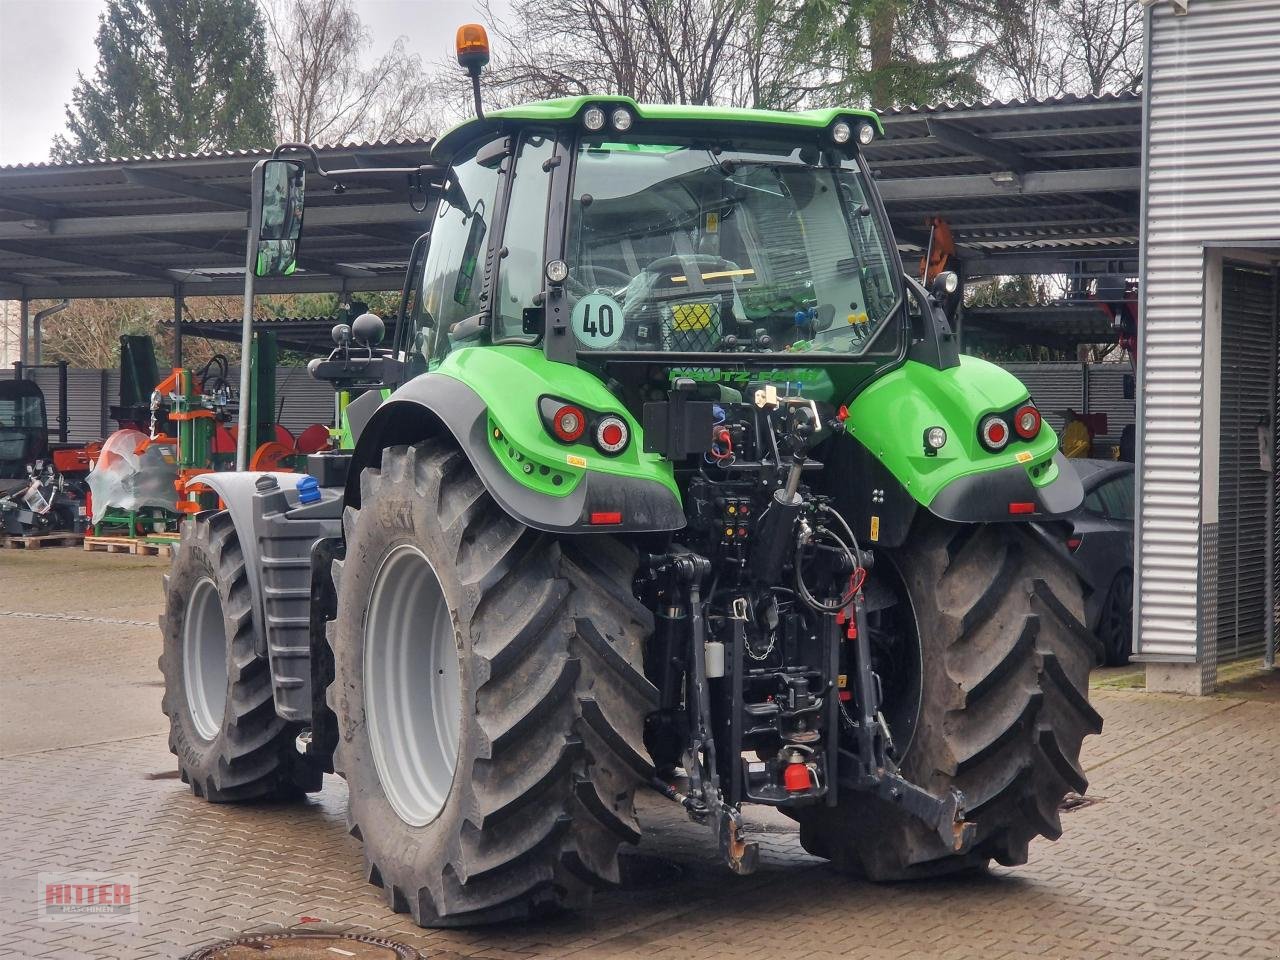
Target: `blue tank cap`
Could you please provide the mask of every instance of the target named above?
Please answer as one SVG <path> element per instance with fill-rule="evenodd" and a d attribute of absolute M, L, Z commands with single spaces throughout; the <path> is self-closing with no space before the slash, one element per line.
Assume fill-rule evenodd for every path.
<path fill-rule="evenodd" d="M 320 501 L 322 497 L 318 482 L 316 478 L 309 475 L 305 475 L 299 480 L 296 488 L 300 504 L 310 504 Z"/>

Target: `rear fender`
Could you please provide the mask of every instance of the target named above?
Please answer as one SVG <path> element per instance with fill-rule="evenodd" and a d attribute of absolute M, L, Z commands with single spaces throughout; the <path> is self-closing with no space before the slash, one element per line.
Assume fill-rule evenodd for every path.
<path fill-rule="evenodd" d="M 977 425 L 987 414 L 1008 412 L 1030 399 L 1026 387 L 1009 372 L 978 358 L 962 356 L 959 365 L 942 370 L 911 361 L 874 382 L 849 403 L 845 436 L 833 440 L 832 462 L 845 467 L 835 471 L 840 489 L 832 491 L 861 538 L 890 547 L 902 543 L 916 511 L 923 508 L 948 521 L 974 523 L 1037 521 L 1068 514 L 1079 506 L 1084 493 L 1077 474 L 1057 450 L 1057 435 L 1045 424 L 1031 441 L 1016 438 L 996 454 L 981 446 Z M 946 430 L 946 443 L 936 452 L 926 446 L 925 433 L 934 426 Z"/>
<path fill-rule="evenodd" d="M 360 506 L 360 474 L 366 467 L 380 467 L 383 449 L 441 436 L 450 437 L 468 458 L 491 496 L 508 514 L 526 526 L 550 532 L 629 532 L 674 530 L 684 526 L 685 516 L 666 463 L 643 453 L 639 426 L 627 415 L 633 433 L 627 456 L 609 462 L 591 450 L 560 446 L 548 436 L 538 417 L 538 397 L 551 394 L 605 413 L 622 407 L 591 375 L 563 364 L 554 364 L 557 370 L 544 373 L 528 348 L 483 347 L 457 351 L 437 370 L 417 377 L 396 390 L 369 419 L 357 440 L 345 493 L 346 504 Z M 621 513 L 621 523 L 592 524 L 593 515 Z M 575 395 L 575 388 L 596 391 L 586 399 Z"/>

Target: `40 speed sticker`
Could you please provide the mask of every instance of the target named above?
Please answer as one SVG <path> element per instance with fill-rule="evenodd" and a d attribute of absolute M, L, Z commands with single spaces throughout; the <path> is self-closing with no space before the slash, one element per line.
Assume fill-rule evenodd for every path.
<path fill-rule="evenodd" d="M 622 336 L 624 320 L 622 307 L 617 301 L 605 294 L 593 293 L 580 298 L 575 306 L 570 320 L 576 338 L 586 347 L 599 350 L 608 349 L 617 344 Z"/>

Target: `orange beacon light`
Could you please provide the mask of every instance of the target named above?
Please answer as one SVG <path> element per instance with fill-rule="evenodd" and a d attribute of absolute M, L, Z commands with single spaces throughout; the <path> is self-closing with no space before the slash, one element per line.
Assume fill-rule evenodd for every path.
<path fill-rule="evenodd" d="M 459 64 L 473 74 L 477 72 L 488 63 L 490 58 L 490 48 L 486 30 L 479 24 L 464 24 L 458 28 L 456 35 L 456 53 Z"/>

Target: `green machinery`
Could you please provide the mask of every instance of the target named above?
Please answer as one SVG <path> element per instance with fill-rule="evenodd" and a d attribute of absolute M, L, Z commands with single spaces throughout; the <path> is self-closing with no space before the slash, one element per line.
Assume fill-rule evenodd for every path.
<path fill-rule="evenodd" d="M 228 360 L 216 354 L 201 369 L 173 368 L 162 381 L 158 375 L 153 340 L 147 336 L 121 336 L 120 404 L 110 409 L 121 430 L 105 443 L 100 468 L 119 475 L 119 482 L 108 488 L 98 480 L 110 504 L 94 511 L 94 533 L 139 536 L 166 534 L 176 531 L 182 516 L 217 506 L 214 492 L 191 484 L 199 475 L 233 468 L 235 455 L 235 420 L 238 406 L 235 388 L 228 380 Z M 275 334 L 259 330 L 253 338 L 250 364 L 252 376 L 248 419 L 254 468 L 294 469 L 299 457 L 293 438 L 276 423 L 276 374 L 278 351 Z M 154 481 L 158 473 L 166 478 L 158 486 Z"/>

